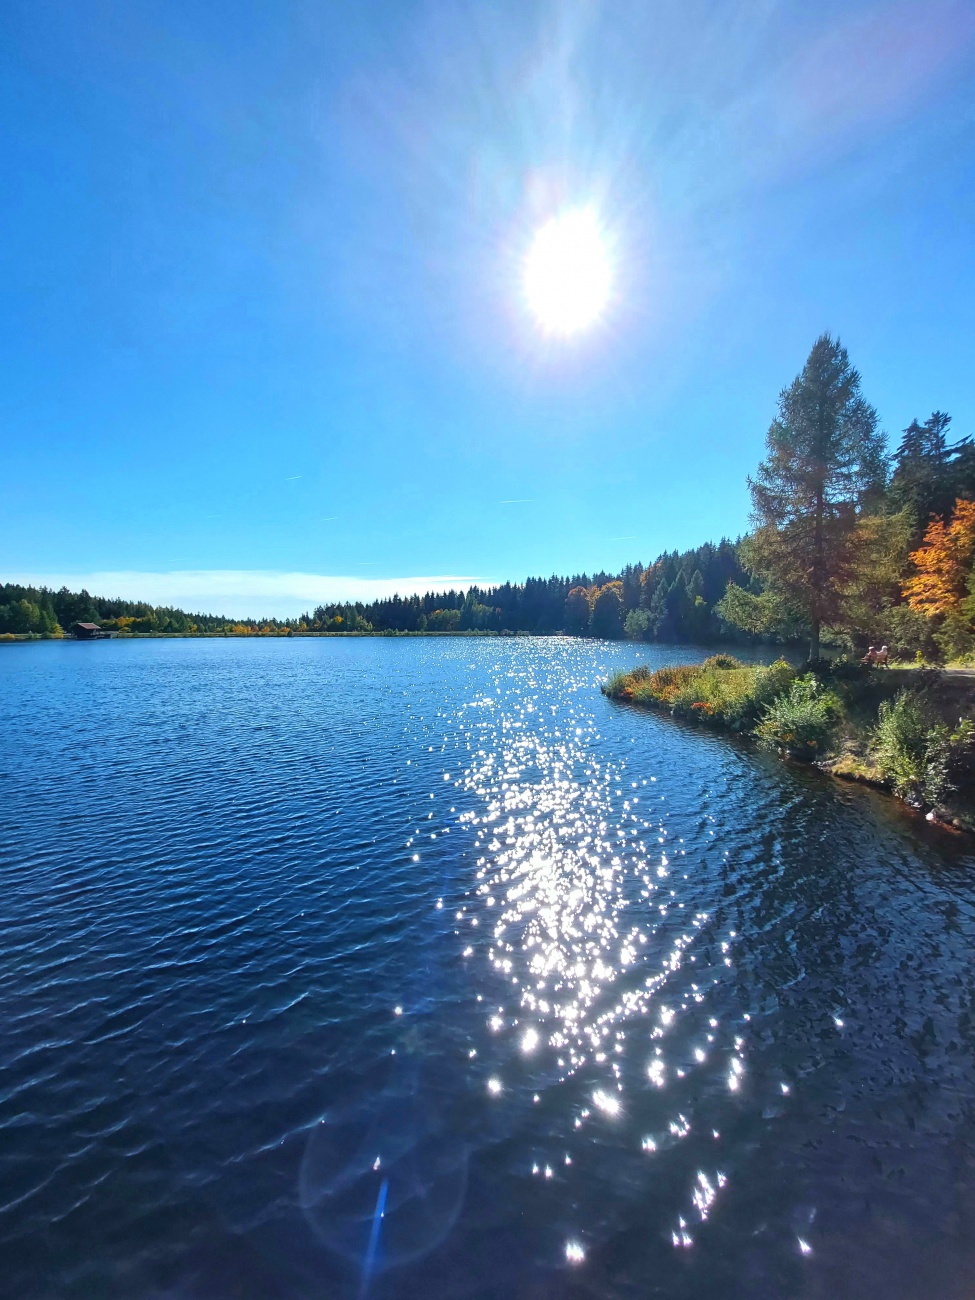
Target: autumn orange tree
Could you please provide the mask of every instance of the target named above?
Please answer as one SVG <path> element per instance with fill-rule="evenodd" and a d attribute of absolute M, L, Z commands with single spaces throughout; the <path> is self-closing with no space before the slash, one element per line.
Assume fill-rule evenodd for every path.
<path fill-rule="evenodd" d="M 916 571 L 904 584 L 903 593 L 912 609 L 939 624 L 935 638 L 948 658 L 970 654 L 975 643 L 975 501 L 959 498 L 949 520 L 935 519 L 927 528 L 922 546 L 911 554 L 910 559 Z"/>
<path fill-rule="evenodd" d="M 965 596 L 975 554 L 975 501 L 958 499 L 949 522 L 937 518 L 927 528 L 922 546 L 909 556 L 917 571 L 904 585 L 903 593 L 913 609 L 930 617 L 943 617 L 957 612 Z"/>

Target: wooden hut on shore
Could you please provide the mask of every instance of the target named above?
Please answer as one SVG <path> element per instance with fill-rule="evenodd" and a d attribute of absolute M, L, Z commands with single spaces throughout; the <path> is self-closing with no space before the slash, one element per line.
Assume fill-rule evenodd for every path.
<path fill-rule="evenodd" d="M 92 639 L 110 639 L 111 633 L 102 629 L 99 625 L 89 622 L 76 622 L 71 625 L 71 633 L 75 638 L 87 640 Z"/>

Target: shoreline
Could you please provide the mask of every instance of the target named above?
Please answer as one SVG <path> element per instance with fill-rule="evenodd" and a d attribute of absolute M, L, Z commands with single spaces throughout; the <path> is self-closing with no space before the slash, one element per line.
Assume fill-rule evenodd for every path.
<path fill-rule="evenodd" d="M 958 718 L 959 729 L 964 721 L 958 717 L 959 709 L 970 713 L 975 705 L 975 677 L 957 671 L 907 668 L 895 668 L 878 675 L 877 670 L 846 681 L 842 712 L 833 722 L 834 732 L 828 742 L 807 742 L 805 748 L 790 749 L 787 743 L 772 743 L 760 733 L 774 704 L 785 699 L 784 691 L 766 698 L 761 716 L 756 708 L 739 726 L 697 702 L 687 707 L 676 695 L 656 697 L 650 693 L 650 677 L 623 673 L 603 684 L 601 693 L 618 704 L 668 716 L 673 722 L 721 733 L 778 755 L 781 760 L 811 766 L 838 781 L 859 784 L 889 796 L 923 820 L 956 833 L 975 834 L 975 806 L 969 785 L 961 793 L 957 786 L 947 785 L 938 799 L 925 799 L 916 790 L 910 794 L 899 791 L 882 770 L 875 748 L 876 732 L 884 708 L 904 695 L 922 695 L 943 718 Z M 734 673 L 736 668 L 710 668 L 711 674 Z M 703 676 L 705 665 L 688 665 L 691 672 L 698 670 Z M 633 699 L 634 683 L 640 697 Z"/>
<path fill-rule="evenodd" d="M 364 632 L 356 631 L 297 631 L 286 629 L 282 630 L 247 632 L 125 632 L 109 631 L 100 636 L 82 637 L 44 633 L 0 633 L 0 644 L 5 644 L 45 641 L 89 642 L 107 640 L 191 639 L 264 639 L 373 638 L 436 637 L 482 639 L 566 635 L 558 633 L 517 632 L 488 630 L 432 631 L 389 630 Z"/>

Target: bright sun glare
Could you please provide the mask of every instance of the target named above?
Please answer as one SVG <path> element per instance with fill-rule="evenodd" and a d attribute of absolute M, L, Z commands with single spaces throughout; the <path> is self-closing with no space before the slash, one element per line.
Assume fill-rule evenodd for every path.
<path fill-rule="evenodd" d="M 607 305 L 611 288 L 612 270 L 604 236 L 595 213 L 589 208 L 568 211 L 550 219 L 536 233 L 526 258 L 524 272 L 524 287 L 529 308 L 543 330 L 551 334 L 569 335 L 585 329 L 598 319 Z"/>

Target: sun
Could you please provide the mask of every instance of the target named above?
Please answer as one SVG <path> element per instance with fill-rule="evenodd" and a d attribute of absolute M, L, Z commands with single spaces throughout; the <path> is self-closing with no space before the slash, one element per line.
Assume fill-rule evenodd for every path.
<path fill-rule="evenodd" d="M 535 234 L 524 263 L 524 291 L 528 307 L 540 327 L 547 333 L 567 336 L 583 330 L 597 322 L 608 305 L 612 283 L 612 268 L 605 237 L 595 212 L 588 207 L 566 211 L 548 220 Z"/>

